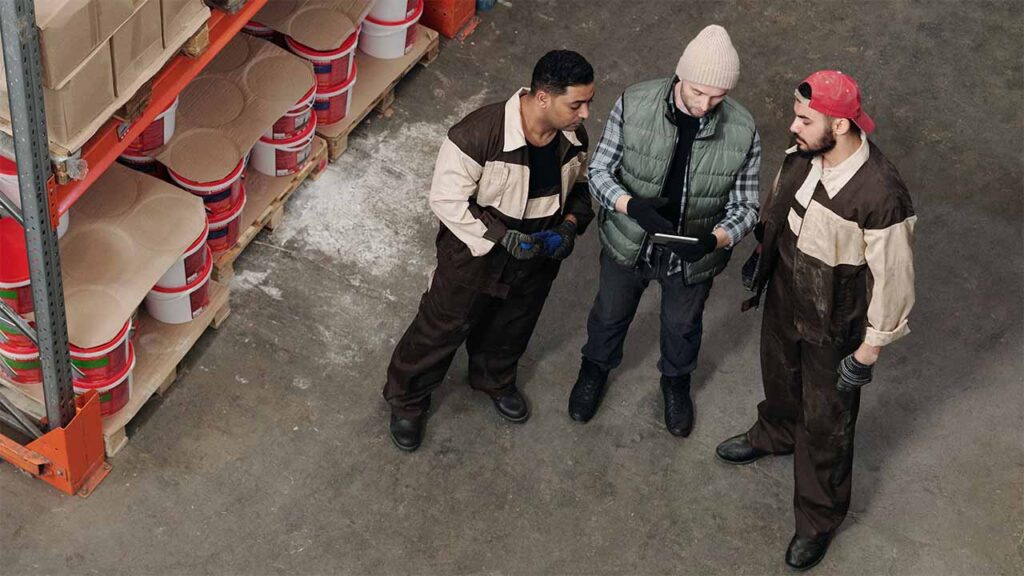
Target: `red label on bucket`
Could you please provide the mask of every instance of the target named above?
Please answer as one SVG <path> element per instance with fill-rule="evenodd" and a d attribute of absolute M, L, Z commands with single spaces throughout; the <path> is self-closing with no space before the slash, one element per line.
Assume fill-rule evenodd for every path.
<path fill-rule="evenodd" d="M 311 145 L 307 145 L 299 150 L 286 150 L 278 149 L 276 152 L 276 172 L 277 176 L 284 176 L 292 174 L 298 171 L 303 164 L 307 161 L 310 155 Z"/>

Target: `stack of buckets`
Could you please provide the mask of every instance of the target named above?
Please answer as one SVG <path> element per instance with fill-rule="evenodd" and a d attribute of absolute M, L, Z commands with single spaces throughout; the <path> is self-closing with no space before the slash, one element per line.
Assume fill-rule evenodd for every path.
<path fill-rule="evenodd" d="M 12 159 L 4 156 L 0 156 L 0 193 L 6 196 L 14 205 L 20 209 L 21 205 L 18 171 L 16 162 Z M 63 237 L 68 228 L 69 222 L 69 214 L 66 213 L 60 217 L 57 230 L 58 237 Z"/>
<path fill-rule="evenodd" d="M 360 25 L 354 30 L 338 49 L 327 51 L 318 51 L 302 44 L 290 37 L 284 38 L 288 49 L 296 55 L 311 62 L 313 66 L 316 80 L 313 108 L 317 123 L 322 126 L 338 123 L 347 116 L 357 76 L 355 53 L 360 36 Z"/>
<path fill-rule="evenodd" d="M 130 398 L 135 361 L 133 320 L 129 318 L 115 337 L 107 343 L 91 348 L 82 348 L 72 345 L 69 350 L 73 367 L 73 386 L 76 394 L 81 394 L 93 389 L 99 394 L 101 415 L 108 416 L 122 409 Z M 0 262 L 0 299 L 32 324 L 28 317 L 35 312 L 30 291 L 26 248 L 22 228 L 12 218 L 0 218 L 0 251 L 5 256 Z M 36 386 L 43 382 L 39 349 L 11 323 L 0 317 L 0 373 L 6 379 L 20 386 Z"/>
<path fill-rule="evenodd" d="M 416 42 L 418 31 L 418 23 L 424 11 L 424 0 L 377 0 L 363 25 L 360 40 L 360 49 L 368 55 L 380 59 L 397 59 L 408 53 Z"/>

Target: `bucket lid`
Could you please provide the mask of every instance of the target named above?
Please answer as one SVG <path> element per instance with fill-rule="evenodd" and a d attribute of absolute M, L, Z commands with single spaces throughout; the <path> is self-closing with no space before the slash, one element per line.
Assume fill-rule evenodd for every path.
<path fill-rule="evenodd" d="M 349 89 L 350 89 L 355 82 L 357 77 L 357 66 L 356 62 L 353 62 L 352 67 L 352 72 L 348 78 L 344 82 L 321 89 L 318 88 L 317 93 L 317 98 L 327 98 L 336 96 Z"/>
<path fill-rule="evenodd" d="M 387 21 L 379 20 L 370 15 L 366 16 L 366 20 L 374 24 L 381 26 L 397 27 L 409 25 L 420 18 L 424 10 L 424 0 L 419 0 L 416 8 L 411 16 L 403 20 L 397 21 Z"/>
<path fill-rule="evenodd" d="M 316 128 L 316 116 L 313 115 L 310 122 L 296 135 L 286 139 L 275 139 L 265 135 L 260 137 L 260 142 L 264 144 L 271 145 L 275 147 L 285 147 L 300 142 L 307 139 L 311 139 Z"/>
<path fill-rule="evenodd" d="M 18 171 L 16 162 L 12 159 L 5 156 L 0 156 L 0 174 L 7 175 L 17 175 Z"/>
<path fill-rule="evenodd" d="M 317 84 L 314 76 L 314 80 L 309 89 L 304 95 L 301 99 L 296 102 L 296 106 L 292 109 L 309 106 L 315 98 L 317 88 Z"/>
<path fill-rule="evenodd" d="M 203 187 L 215 188 L 225 186 L 233 182 L 239 178 L 244 170 L 247 157 L 243 157 L 232 171 L 222 179 L 210 182 L 198 182 L 190 180 L 178 174 L 168 167 L 168 172 L 174 182 L 193 188 L 205 188 Z"/>
<path fill-rule="evenodd" d="M 27 284 L 30 278 L 24 230 L 20 224 L 13 218 L 0 218 L 0 254 L 4 254 L 0 261 L 0 284 L 16 287 Z"/>
<path fill-rule="evenodd" d="M 339 48 L 333 50 L 321 51 L 311 48 L 295 40 L 291 36 L 286 36 L 286 42 L 288 46 L 298 54 L 312 58 L 330 58 L 342 55 L 351 51 L 355 47 L 361 28 L 360 24 L 345 40 Z"/>
<path fill-rule="evenodd" d="M 151 288 L 151 292 L 156 292 L 162 294 L 178 294 L 187 293 L 193 291 L 200 285 L 208 280 L 212 274 L 213 260 L 214 260 L 212 250 L 209 246 L 206 246 L 207 256 L 204 266 L 200 274 L 191 282 L 183 287 L 171 288 L 167 288 L 155 285 Z"/>
<path fill-rule="evenodd" d="M 129 343 L 128 360 L 120 372 L 105 379 L 99 380 L 78 380 L 76 378 L 73 382 L 73 388 L 84 390 L 96 390 L 100 392 L 104 392 L 119 384 L 127 378 L 135 367 L 136 359 L 134 344 Z"/>
<path fill-rule="evenodd" d="M 202 232 L 191 245 L 187 248 L 183 254 L 184 256 L 188 256 L 196 252 L 199 246 L 206 241 L 207 237 L 209 233 L 209 221 L 205 219 Z"/>
<path fill-rule="evenodd" d="M 87 348 L 81 348 L 69 343 L 69 348 L 72 353 L 83 356 L 96 356 L 105 354 L 118 344 L 126 338 L 133 322 L 129 319 L 115 337 L 108 342 L 98 346 Z"/>
<path fill-rule="evenodd" d="M 16 346 L 6 342 L 0 341 L 0 352 L 4 356 L 19 361 L 32 360 L 38 358 L 39 354 L 38 348 L 31 344 L 24 346 Z"/>

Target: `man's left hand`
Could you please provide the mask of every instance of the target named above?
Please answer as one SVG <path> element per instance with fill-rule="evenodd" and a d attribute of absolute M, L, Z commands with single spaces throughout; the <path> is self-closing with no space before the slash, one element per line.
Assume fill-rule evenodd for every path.
<path fill-rule="evenodd" d="M 568 257 L 572 253 L 577 233 L 577 226 L 575 222 L 567 219 L 552 230 L 558 234 L 561 240 L 560 244 L 550 255 L 551 259 L 562 260 Z"/>
<path fill-rule="evenodd" d="M 709 233 L 698 237 L 698 244 L 693 244 L 671 243 L 667 245 L 675 254 L 685 261 L 690 262 L 695 262 L 699 260 L 716 249 L 718 242 L 716 235 L 712 233 Z"/>

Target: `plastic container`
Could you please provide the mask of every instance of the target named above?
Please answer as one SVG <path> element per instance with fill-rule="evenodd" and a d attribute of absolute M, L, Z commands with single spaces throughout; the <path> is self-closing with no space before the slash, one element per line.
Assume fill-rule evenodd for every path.
<path fill-rule="evenodd" d="M 0 218 L 0 282 L 0 299 L 20 315 L 27 315 L 34 311 L 31 289 L 27 253 L 23 228 L 12 218 Z"/>
<path fill-rule="evenodd" d="M 118 157 L 118 162 L 123 165 L 143 173 L 145 173 L 162 180 L 167 180 L 167 171 L 163 165 L 153 157 L 149 156 L 137 156 L 129 154 L 123 154 Z"/>
<path fill-rule="evenodd" d="M 18 174 L 17 166 L 15 161 L 4 156 L 0 156 L 0 192 L 6 196 L 13 202 L 16 207 L 21 208 L 21 203 Z M 57 229 L 58 238 L 63 237 L 68 230 L 69 222 L 69 214 L 66 213 L 60 217 Z"/>
<path fill-rule="evenodd" d="M 354 67 L 352 74 L 344 84 L 322 90 L 318 89 L 314 105 L 314 111 L 317 117 L 316 123 L 322 126 L 337 123 L 346 117 L 351 105 L 352 92 L 357 79 L 357 71 Z"/>
<path fill-rule="evenodd" d="M 130 318 L 114 339 L 103 345 L 91 348 L 80 348 L 71 344 L 70 349 L 71 362 L 82 374 L 74 374 L 75 383 L 84 381 L 89 382 L 101 382 L 118 376 L 130 362 L 129 353 L 132 322 Z"/>
<path fill-rule="evenodd" d="M 209 231 L 208 222 L 204 227 L 202 232 L 183 254 L 156 283 L 157 287 L 172 289 L 186 286 L 201 274 L 205 267 L 208 254 L 206 243 Z"/>
<path fill-rule="evenodd" d="M 237 203 L 243 192 L 242 180 L 247 158 L 243 158 L 232 172 L 223 178 L 212 182 L 196 182 L 179 175 L 169 168 L 167 170 L 171 181 L 180 187 L 198 196 L 202 197 L 208 214 L 217 215 L 229 212 Z"/>
<path fill-rule="evenodd" d="M 273 177 L 277 177 L 290 175 L 300 171 L 308 160 L 311 154 L 317 121 L 309 122 L 304 130 L 292 138 L 285 140 L 276 140 L 263 137 L 255 145 L 252 151 L 251 158 L 252 166 L 261 173 Z"/>
<path fill-rule="evenodd" d="M 291 52 L 304 59 L 310 61 L 313 65 L 317 87 L 324 88 L 340 84 L 346 81 L 353 72 L 355 64 L 355 50 L 359 40 L 361 27 L 357 26 L 355 31 L 346 39 L 338 49 L 329 51 L 318 51 L 302 44 L 287 36 L 286 43 Z"/>
<path fill-rule="evenodd" d="M 359 48 L 370 56 L 381 59 L 394 59 L 403 57 L 415 44 L 418 28 L 417 24 L 423 12 L 423 0 L 419 0 L 416 10 L 410 17 L 399 21 L 384 21 L 368 16 L 362 26 L 362 31 L 359 42 Z"/>
<path fill-rule="evenodd" d="M 215 215 L 208 215 L 209 229 L 207 243 L 214 255 L 218 255 L 232 248 L 238 241 L 241 229 L 240 219 L 245 205 L 244 189 L 241 198 L 231 211 Z"/>
<path fill-rule="evenodd" d="M 263 135 L 263 139 L 284 140 L 289 140 L 302 133 L 309 123 L 313 115 L 313 105 L 315 101 L 317 86 L 315 82 L 310 89 L 296 105 L 283 116 Z"/>
<path fill-rule="evenodd" d="M 74 381 L 73 385 L 74 391 L 78 396 L 90 390 L 96 391 L 99 397 L 101 416 L 109 416 L 116 413 L 126 406 L 130 399 L 133 380 L 133 373 L 136 359 L 134 345 L 128 343 L 127 348 L 127 361 L 120 371 L 105 379 L 96 381 Z"/>
<path fill-rule="evenodd" d="M 175 130 L 176 112 L 178 104 L 178 97 L 169 105 L 157 117 L 143 132 L 136 140 L 132 142 L 126 150 L 126 155 L 133 156 L 147 156 L 153 151 L 161 147 L 172 138 Z"/>
<path fill-rule="evenodd" d="M 403 21 L 413 16 L 419 4 L 418 0 L 377 0 L 368 15 L 377 21 L 388 22 Z"/>
<path fill-rule="evenodd" d="M 34 345 L 24 346 L 14 346 L 8 343 L 0 343 L 0 369 L 7 379 L 16 384 L 29 385 L 42 383 L 41 363 L 38 350 Z"/>
<path fill-rule="evenodd" d="M 14 347 L 30 347 L 35 344 L 13 324 L 0 314 L 0 343 L 5 343 Z M 29 326 L 34 328 L 34 322 L 29 321 Z"/>
<path fill-rule="evenodd" d="M 171 324 L 181 324 L 189 322 L 202 313 L 209 304 L 209 282 L 212 274 L 213 264 L 212 254 L 208 254 L 207 261 L 202 274 L 190 283 L 182 288 L 168 289 L 155 286 L 147 295 L 145 299 L 146 310 L 153 318 L 161 322 Z"/>

